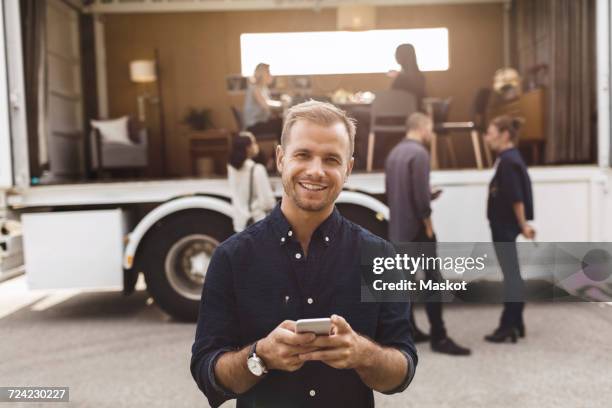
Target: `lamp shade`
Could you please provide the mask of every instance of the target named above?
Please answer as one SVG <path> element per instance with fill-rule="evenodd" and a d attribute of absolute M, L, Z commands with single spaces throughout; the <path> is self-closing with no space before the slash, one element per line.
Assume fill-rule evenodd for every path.
<path fill-rule="evenodd" d="M 157 80 L 156 75 L 155 62 L 152 60 L 135 60 L 130 63 L 130 77 L 131 81 L 136 82 L 153 82 Z"/>
<path fill-rule="evenodd" d="M 337 30 L 344 30 L 355 31 L 362 30 L 370 30 L 376 28 L 376 7 L 369 5 L 362 5 L 340 4 L 337 9 Z"/>

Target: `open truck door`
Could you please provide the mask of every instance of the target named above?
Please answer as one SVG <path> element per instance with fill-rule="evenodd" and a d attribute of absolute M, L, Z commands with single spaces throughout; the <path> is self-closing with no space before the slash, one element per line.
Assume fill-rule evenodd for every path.
<path fill-rule="evenodd" d="M 0 6 L 0 190 L 7 189 L 12 186 L 12 167 L 10 134 L 9 101 L 9 97 L 7 77 L 7 66 L 6 45 L 4 29 L 4 15 L 3 8 Z"/>
<path fill-rule="evenodd" d="M 1 189 L 6 178 L 3 167 L 10 166 L 12 174 L 12 183 L 7 184 L 26 189 L 30 184 L 29 163 L 27 139 L 27 129 L 23 56 L 20 16 L 20 1 L 2 1 L 1 6 L 2 18 L 0 22 L 0 30 L 2 38 L 0 42 L 3 48 L 0 52 L 0 98 L 4 99 L 0 104 L 0 167 Z M 8 103 L 7 110 L 2 110 L 3 102 Z M 5 92 L 2 92 L 2 86 L 6 86 Z M 9 160 L 4 160 L 8 154 Z"/>
<path fill-rule="evenodd" d="M 13 91 L 12 85 L 22 76 L 21 71 L 13 71 L 8 65 L 15 63 L 20 65 L 22 61 L 14 61 L 13 52 L 20 51 L 20 46 L 10 41 L 9 29 L 18 30 L 19 26 L 15 27 L 10 21 L 15 12 L 20 11 L 14 6 L 18 5 L 18 1 L 0 2 L 0 282 L 23 271 L 23 256 L 21 231 L 15 217 L 8 208 L 7 193 L 15 184 L 15 171 L 13 165 L 19 157 L 23 158 L 16 149 L 13 140 L 15 134 L 13 126 L 19 127 L 19 116 L 21 115 L 22 132 L 25 132 L 25 104 L 20 104 L 19 98 L 24 96 Z M 22 166 L 26 171 L 25 176 L 19 180 L 23 183 L 28 183 L 27 161 L 23 161 Z M 20 134 L 25 138 L 25 133 Z M 23 90 L 23 81 L 21 85 Z"/>
<path fill-rule="evenodd" d="M 596 22 L 597 54 L 597 87 L 598 109 L 598 162 L 601 167 L 610 167 L 612 164 L 612 145 L 611 141 L 612 117 L 610 110 L 612 107 L 612 96 L 610 89 L 612 80 L 611 76 L 612 52 L 612 29 L 611 25 L 612 17 L 612 7 L 609 0 L 597 0 Z"/>

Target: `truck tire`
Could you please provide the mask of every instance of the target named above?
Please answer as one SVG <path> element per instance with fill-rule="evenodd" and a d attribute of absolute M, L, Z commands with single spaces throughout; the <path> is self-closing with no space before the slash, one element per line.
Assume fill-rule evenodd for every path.
<path fill-rule="evenodd" d="M 223 215 L 211 211 L 194 209 L 182 211 L 164 218 L 157 222 L 149 231 L 145 237 L 136 260 L 143 268 L 148 291 L 160 308 L 173 317 L 182 321 L 196 321 L 206 272 L 212 254 L 216 247 L 233 233 L 231 220 Z"/>

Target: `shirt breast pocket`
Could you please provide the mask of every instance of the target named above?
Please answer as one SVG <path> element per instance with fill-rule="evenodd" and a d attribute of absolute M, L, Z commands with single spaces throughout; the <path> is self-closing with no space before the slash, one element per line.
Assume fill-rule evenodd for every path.
<path fill-rule="evenodd" d="M 334 307 L 332 312 L 344 318 L 351 325 L 352 329 L 358 333 L 373 337 L 375 334 L 378 321 L 379 305 L 373 302 L 363 302 L 358 298 L 346 296 L 338 296 L 335 298 Z"/>
<path fill-rule="evenodd" d="M 237 293 L 238 306 L 241 326 L 245 328 L 247 333 L 257 338 L 264 337 L 268 334 L 283 321 L 291 318 L 292 314 L 287 299 L 286 291 L 281 287 L 270 286 L 254 289 L 241 291 Z"/>

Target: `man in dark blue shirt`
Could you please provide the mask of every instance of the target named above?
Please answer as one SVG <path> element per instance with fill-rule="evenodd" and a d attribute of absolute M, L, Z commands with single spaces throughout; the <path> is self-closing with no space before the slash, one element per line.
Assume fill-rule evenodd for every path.
<path fill-rule="evenodd" d="M 389 394 L 406 389 L 414 375 L 417 357 L 410 334 L 409 303 L 361 303 L 361 254 L 366 252 L 391 257 L 395 254 L 393 246 L 342 217 L 334 207 L 334 203 L 352 169 L 355 127 L 342 111 L 329 104 L 311 101 L 291 108 L 286 116 L 281 143 L 277 150 L 277 167 L 282 176 L 284 191 L 281 204 L 265 219 L 222 243 L 215 251 L 206 276 L 191 362 L 192 375 L 212 406 L 217 407 L 227 399 L 238 398 L 238 407 L 372 407 L 374 403 L 372 389 Z M 332 317 L 332 330 L 329 336 L 316 336 L 311 333 L 296 333 L 296 319 Z"/>

